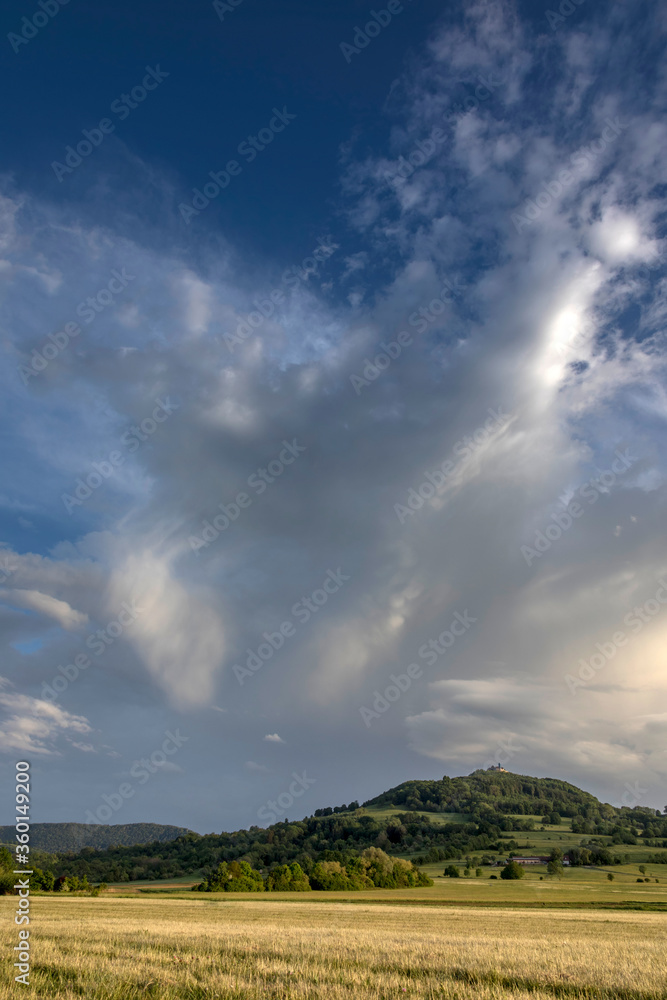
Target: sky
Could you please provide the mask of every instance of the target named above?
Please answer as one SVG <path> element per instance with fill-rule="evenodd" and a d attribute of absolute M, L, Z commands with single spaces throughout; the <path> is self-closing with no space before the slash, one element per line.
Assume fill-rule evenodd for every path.
<path fill-rule="evenodd" d="M 205 833 L 304 817 L 318 808 L 365 800 L 405 780 L 460 775 L 499 762 L 512 772 L 565 779 L 616 805 L 663 807 L 667 799 L 665 638 L 667 633 L 665 314 L 667 186 L 664 179 L 667 16 L 659 4 L 565 0 L 551 8 L 533 3 L 339 2 L 252 0 L 95 5 L 11 0 L 4 6 L 0 65 L 9 99 L 0 126 L 0 318 L 1 346 L 0 620 L 4 649 L 0 686 L 0 772 L 10 786 L 16 760 L 31 762 L 33 822 L 167 822 Z"/>

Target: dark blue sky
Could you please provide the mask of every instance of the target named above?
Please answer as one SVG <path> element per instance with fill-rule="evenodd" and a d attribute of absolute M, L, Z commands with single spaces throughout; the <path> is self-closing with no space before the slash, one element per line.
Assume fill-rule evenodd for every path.
<path fill-rule="evenodd" d="M 142 81 L 145 66 L 158 64 L 170 74 L 168 80 L 123 122 L 118 122 L 115 134 L 139 157 L 165 169 L 177 191 L 186 194 L 232 157 L 240 141 L 268 123 L 275 105 L 297 115 L 293 127 L 247 170 L 209 214 L 204 226 L 217 227 L 235 242 L 248 243 L 250 231 L 254 253 L 298 255 L 316 233 L 334 224 L 341 144 L 354 135 L 359 156 L 370 151 L 387 128 L 381 112 L 389 89 L 413 47 L 421 47 L 428 28 L 443 6 L 435 0 L 409 1 L 383 32 L 347 64 L 339 43 L 352 42 L 355 25 L 368 21 L 372 5 L 354 0 L 329 5 L 275 0 L 245 0 L 221 22 L 212 4 L 149 0 L 139 5 L 126 2 L 98 6 L 72 1 L 16 55 L 8 43 L 2 49 L 2 72 L 12 91 L 0 128 L 4 167 L 47 198 L 83 200 L 113 153 L 113 139 L 106 142 L 77 173 L 58 184 L 49 165 L 105 115 L 112 101 Z M 16 0 L 3 8 L 3 35 L 16 29 L 32 7 Z"/>

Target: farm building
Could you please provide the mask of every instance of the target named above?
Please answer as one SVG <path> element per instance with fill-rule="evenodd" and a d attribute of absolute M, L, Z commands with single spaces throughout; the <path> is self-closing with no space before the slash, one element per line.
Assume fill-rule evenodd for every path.
<path fill-rule="evenodd" d="M 496 862 L 496 866 L 503 866 L 509 862 L 510 860 L 522 865 L 537 864 L 546 865 L 550 859 L 548 856 L 516 856 L 507 860 L 508 861 L 502 860 Z M 562 858 L 563 865 L 569 865 L 570 863 L 568 858 Z"/>

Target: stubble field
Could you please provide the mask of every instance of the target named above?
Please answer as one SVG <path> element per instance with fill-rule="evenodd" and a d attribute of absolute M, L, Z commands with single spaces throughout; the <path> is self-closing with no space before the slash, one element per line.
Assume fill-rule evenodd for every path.
<path fill-rule="evenodd" d="M 657 1000 L 667 995 L 665 928 L 667 919 L 663 913 L 465 908 L 366 902 L 353 903 L 231 898 L 227 895 L 194 900 L 164 897 L 34 898 L 31 904 L 31 986 L 15 984 L 10 962 L 4 963 L 1 997 L 107 1000 L 185 1000 L 281 998 L 339 1000 L 358 998 L 516 998 L 588 998 L 592 1000 Z M 13 920 L 14 899 L 1 899 L 4 954 L 10 954 L 18 936 Z"/>

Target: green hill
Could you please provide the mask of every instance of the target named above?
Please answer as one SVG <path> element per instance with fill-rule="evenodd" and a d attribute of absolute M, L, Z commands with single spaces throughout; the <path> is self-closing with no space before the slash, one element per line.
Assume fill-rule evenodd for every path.
<path fill-rule="evenodd" d="M 162 843 L 173 840 L 190 832 L 187 828 L 151 823 L 140 823 L 120 825 L 96 825 L 77 823 L 31 823 L 30 842 L 32 849 L 48 853 L 79 852 L 84 848 L 92 848 L 102 850 L 114 846 L 132 846 L 151 842 Z M 15 842 L 15 827 L 3 825 L 0 829 L 0 843 L 11 844 Z"/>
<path fill-rule="evenodd" d="M 421 864 L 476 855 L 490 863 L 518 848 L 529 849 L 557 835 L 562 851 L 583 847 L 574 863 L 618 864 L 629 852 L 642 859 L 667 860 L 667 852 L 653 855 L 654 849 L 667 848 L 667 817 L 648 807 L 616 808 L 566 782 L 505 773 L 478 771 L 469 776 L 406 782 L 359 806 L 355 803 L 320 810 L 300 821 L 284 821 L 263 829 L 254 825 L 247 830 L 202 836 L 191 831 L 167 842 L 109 848 L 103 851 L 86 850 L 77 856 L 61 856 L 53 859 L 54 874 L 86 875 L 90 881 L 118 882 L 131 880 L 168 879 L 189 875 L 199 878 L 209 876 L 221 862 L 245 861 L 262 872 L 297 861 L 308 875 L 320 861 L 346 861 L 371 846 Z"/>
<path fill-rule="evenodd" d="M 493 772 L 478 770 L 469 776 L 428 781 L 408 781 L 366 802 L 365 806 L 400 806 L 411 811 L 462 813 L 481 818 L 495 814 L 544 815 L 557 812 L 562 816 L 571 817 L 591 812 L 606 819 L 612 819 L 618 811 L 609 805 L 603 805 L 592 795 L 564 781 L 548 778 L 532 778 L 507 772 Z"/>

